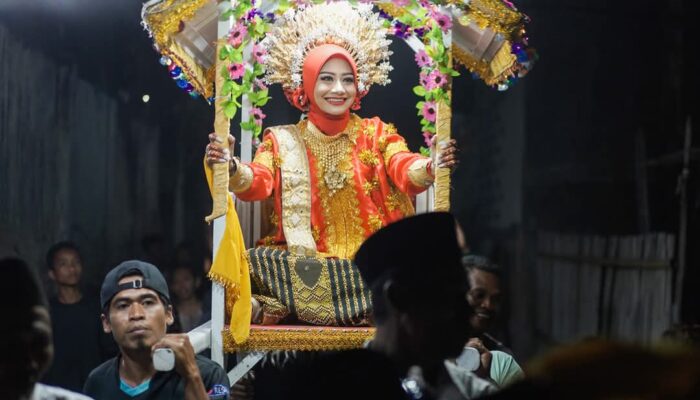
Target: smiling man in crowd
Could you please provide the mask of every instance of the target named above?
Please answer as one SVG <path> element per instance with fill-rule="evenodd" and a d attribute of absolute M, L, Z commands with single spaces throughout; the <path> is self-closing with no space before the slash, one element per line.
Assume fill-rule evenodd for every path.
<path fill-rule="evenodd" d="M 469 319 L 470 324 L 473 335 L 467 343 L 468 347 L 475 348 L 480 354 L 480 367 L 475 373 L 482 378 L 491 380 L 500 387 L 507 386 L 523 378 L 523 371 L 513 357 L 511 350 L 489 333 L 493 328 L 498 319 L 501 308 L 502 295 L 500 270 L 498 266 L 485 257 L 476 255 L 465 255 L 462 259 L 462 264 L 466 271 L 468 277 L 470 289 L 467 296 L 468 301 L 473 311 Z M 457 364 L 462 366 L 468 353 L 466 350 L 457 360 Z"/>
<path fill-rule="evenodd" d="M 120 354 L 93 370 L 85 384 L 85 392 L 97 399 L 109 400 L 174 399 L 198 400 L 211 399 L 228 399 L 230 384 L 224 371 L 217 363 L 196 355 L 186 334 L 166 334 L 166 329 L 174 320 L 168 287 L 163 276 L 155 266 L 138 260 L 130 260 L 122 263 L 107 274 L 101 288 L 102 319 L 104 331 L 112 334 L 120 350 Z M 167 372 L 156 372 L 153 362 L 153 352 L 160 348 L 171 349 L 175 358 L 175 370 Z"/>

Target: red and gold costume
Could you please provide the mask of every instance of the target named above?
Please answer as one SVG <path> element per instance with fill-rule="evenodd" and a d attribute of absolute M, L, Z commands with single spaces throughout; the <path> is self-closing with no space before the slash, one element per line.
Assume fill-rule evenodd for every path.
<path fill-rule="evenodd" d="M 326 135 L 308 120 L 292 125 L 271 128 L 267 130 L 253 162 L 240 165 L 230 181 L 230 189 L 242 200 L 250 201 L 261 200 L 274 195 L 274 210 L 273 221 L 277 228 L 276 234 L 266 239 L 265 244 L 287 244 L 341 258 L 351 258 L 364 239 L 379 228 L 413 213 L 413 206 L 410 197 L 424 191 L 433 181 L 430 169 L 430 159 L 409 151 L 404 140 L 391 124 L 386 124 L 377 118 L 364 119 L 352 114 L 345 130 L 332 136 Z M 308 227 L 297 226 L 308 222 Z"/>
<path fill-rule="evenodd" d="M 366 6 L 357 11 L 345 3 L 310 7 L 289 16 L 267 35 L 265 46 L 268 52 L 268 83 L 281 83 L 288 99 L 293 106 L 308 113 L 309 118 L 295 125 L 280 126 L 267 129 L 252 164 L 240 164 L 231 178 L 229 187 L 240 200 L 253 201 L 274 197 L 274 223 L 277 227 L 277 233 L 263 241 L 268 244 L 285 245 L 291 252 L 306 255 L 319 255 L 350 259 L 365 238 L 383 226 L 414 213 L 410 197 L 425 190 L 433 182 L 430 159 L 409 151 L 404 140 L 392 125 L 383 123 L 379 118 L 362 119 L 350 112 L 349 108 L 337 115 L 324 112 L 313 97 L 321 68 L 332 58 L 344 59 L 353 71 L 355 89 L 351 108 L 357 109 L 372 84 L 386 84 L 391 67 L 388 62 L 390 53 L 381 20 Z"/>
<path fill-rule="evenodd" d="M 308 113 L 308 118 L 296 124 L 267 128 L 252 163 L 237 163 L 229 182 L 229 189 L 241 200 L 252 201 L 274 198 L 273 222 L 277 232 L 261 241 L 264 246 L 248 250 L 253 296 L 262 306 L 263 324 L 290 320 L 320 325 L 357 326 L 371 323 L 371 301 L 369 293 L 351 259 L 365 238 L 385 225 L 414 213 L 411 197 L 429 187 L 433 181 L 430 159 L 409 151 L 404 140 L 393 126 L 376 118 L 364 119 L 350 113 L 350 108 L 357 109 L 372 84 L 389 83 L 388 45 L 381 19 L 366 6 L 356 10 L 345 2 L 308 7 L 286 16 L 266 37 L 268 83 L 281 83 L 290 104 Z M 333 96 L 345 99 L 344 108 L 333 110 L 319 106 L 314 96 L 319 75 L 324 65 L 333 58 L 344 59 L 352 70 L 354 88 L 331 89 Z"/>

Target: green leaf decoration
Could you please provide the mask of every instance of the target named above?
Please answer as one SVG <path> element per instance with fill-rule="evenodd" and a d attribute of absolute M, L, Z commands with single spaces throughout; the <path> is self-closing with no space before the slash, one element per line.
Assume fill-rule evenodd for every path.
<path fill-rule="evenodd" d="M 248 131 L 255 131 L 256 127 L 258 126 L 255 122 L 254 118 L 251 116 L 249 120 L 244 122 L 240 123 L 241 128 Z"/>
<path fill-rule="evenodd" d="M 237 107 L 235 103 L 232 101 L 226 101 L 228 102 L 224 102 L 222 106 L 224 110 L 224 113 L 227 118 L 232 119 L 235 115 L 237 111 Z"/>
<path fill-rule="evenodd" d="M 240 48 L 234 48 L 229 54 L 229 61 L 233 62 L 234 63 L 241 63 L 243 60 L 243 53 L 241 48 L 242 48 L 243 46 Z"/>
<path fill-rule="evenodd" d="M 418 96 L 425 96 L 426 92 L 425 88 L 423 86 L 419 85 L 413 88 L 413 92 Z"/>
<path fill-rule="evenodd" d="M 227 80 L 222 86 L 220 95 L 223 96 L 228 96 L 231 94 L 232 90 L 232 85 L 233 81 Z"/>

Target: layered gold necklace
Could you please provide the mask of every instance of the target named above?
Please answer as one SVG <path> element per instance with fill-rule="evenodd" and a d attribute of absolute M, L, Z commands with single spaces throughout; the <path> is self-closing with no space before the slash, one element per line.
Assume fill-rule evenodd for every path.
<path fill-rule="evenodd" d="M 358 127 L 357 116 L 352 115 L 346 131 L 333 136 L 328 136 L 322 133 L 320 130 L 307 120 L 302 126 L 302 134 L 307 145 L 310 149 L 316 159 L 317 167 L 321 166 L 323 180 L 331 196 L 341 189 L 346 185 L 348 176 L 345 171 L 349 166 L 343 165 L 344 161 L 352 150 L 352 141 L 355 136 Z"/>

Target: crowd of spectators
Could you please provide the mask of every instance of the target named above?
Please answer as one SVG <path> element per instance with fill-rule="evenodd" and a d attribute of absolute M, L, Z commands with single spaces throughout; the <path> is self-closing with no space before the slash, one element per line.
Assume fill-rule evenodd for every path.
<path fill-rule="evenodd" d="M 85 288 L 82 272 L 88 268 L 77 245 L 67 241 L 56 243 L 47 251 L 45 268 L 32 268 L 17 258 L 0 259 L 2 312 L 8 323 L 0 339 L 0 386 L 4 399 L 137 399 L 419 399 L 518 399 L 541 398 L 593 399 L 616 398 L 655 399 L 693 399 L 700 394 L 700 360 L 697 325 L 675 325 L 664 334 L 665 351 L 595 339 L 557 349 L 523 368 L 498 334 L 502 305 L 507 296 L 500 267 L 487 258 L 469 252 L 458 224 L 449 213 L 431 213 L 404 219 L 381 229 L 365 241 L 353 259 L 371 293 L 376 334 L 360 349 L 349 351 L 312 352 L 271 352 L 242 380 L 230 383 L 224 368 L 195 352 L 186 333 L 210 319 L 211 285 L 205 276 L 211 264 L 210 251 L 201 251 L 185 242 L 177 246 L 169 257 L 159 236 L 144 238 L 142 260 L 124 261 L 105 274 L 98 295 Z M 162 350 L 171 357 L 172 368 L 164 372 L 157 364 Z M 48 299 L 36 271 L 45 273 L 50 283 Z"/>

